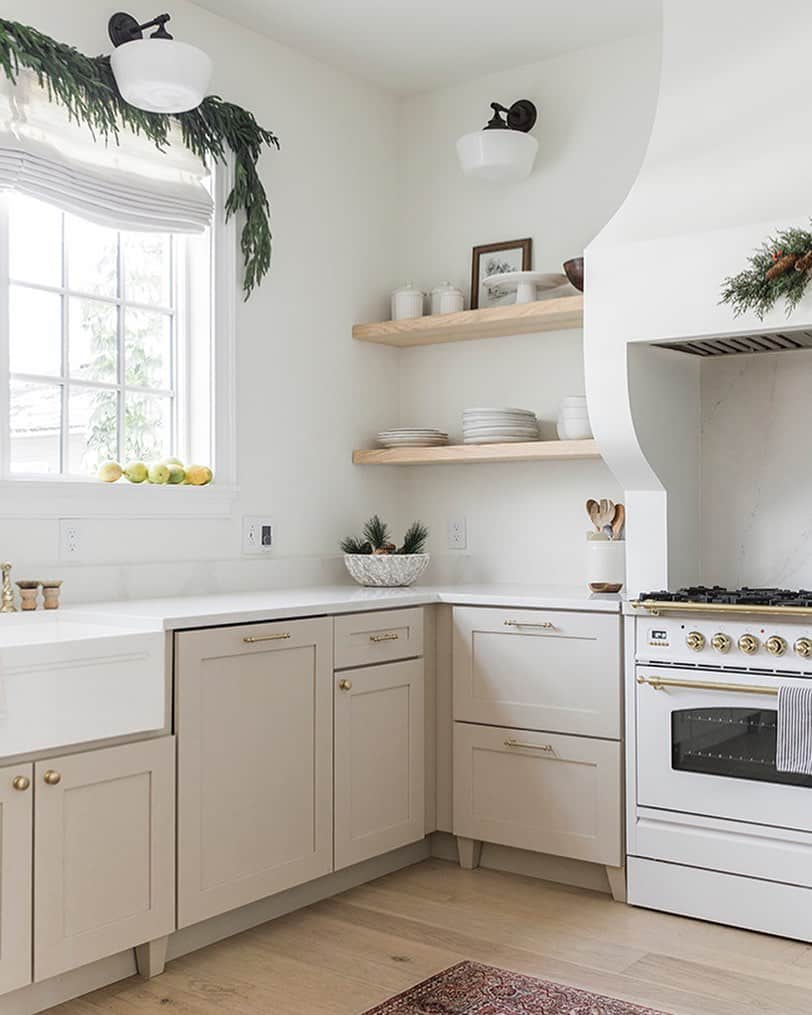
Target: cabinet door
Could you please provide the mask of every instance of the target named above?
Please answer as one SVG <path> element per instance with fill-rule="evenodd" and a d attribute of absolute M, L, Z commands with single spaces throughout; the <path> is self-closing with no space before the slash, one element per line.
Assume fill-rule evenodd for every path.
<path fill-rule="evenodd" d="M 30 983 L 32 974 L 31 951 L 32 915 L 31 911 L 33 796 L 33 765 L 26 764 L 0 769 L 0 995 Z"/>
<path fill-rule="evenodd" d="M 454 609 L 453 672 L 454 720 L 616 739 L 620 739 L 621 687 L 620 620 L 618 614 L 458 607 Z"/>
<path fill-rule="evenodd" d="M 621 865 L 621 752 L 619 743 L 606 741 L 460 723 L 454 723 L 454 831 L 457 836 L 614 866 Z"/>
<path fill-rule="evenodd" d="M 423 838 L 425 826 L 424 799 L 424 676 L 422 659 L 345 671 L 335 676 L 335 868 L 339 869 Z"/>
<path fill-rule="evenodd" d="M 50 759 L 35 764 L 34 909 L 34 979 L 39 981 L 170 933 L 174 928 L 174 737 L 163 738 Z"/>
<path fill-rule="evenodd" d="M 313 619 L 187 632 L 177 635 L 176 716 L 179 747 L 178 810 L 178 909 L 180 926 L 186 926 L 328 873 L 332 868 L 332 630 L 330 619 Z"/>

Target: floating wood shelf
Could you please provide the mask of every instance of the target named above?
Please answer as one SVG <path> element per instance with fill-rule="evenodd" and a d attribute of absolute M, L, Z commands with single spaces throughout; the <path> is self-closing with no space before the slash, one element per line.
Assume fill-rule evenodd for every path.
<path fill-rule="evenodd" d="M 382 465 L 417 465 L 539 461 L 586 459 L 599 459 L 600 455 L 595 440 L 573 441 L 542 441 L 485 445 L 449 445 L 440 447 L 357 450 L 353 452 L 353 464 Z"/>
<path fill-rule="evenodd" d="M 576 328 L 583 326 L 583 296 L 577 295 L 522 304 L 465 311 L 450 314 L 426 316 L 413 319 L 354 325 L 353 339 L 399 347 L 417 346 Z"/>

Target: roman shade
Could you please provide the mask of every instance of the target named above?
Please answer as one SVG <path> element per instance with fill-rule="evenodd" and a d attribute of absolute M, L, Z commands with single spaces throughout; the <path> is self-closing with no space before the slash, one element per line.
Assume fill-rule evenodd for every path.
<path fill-rule="evenodd" d="M 32 72 L 21 71 L 15 85 L 4 77 L 0 82 L 0 191 L 12 189 L 103 225 L 124 230 L 187 233 L 202 233 L 212 221 L 213 203 L 207 186 L 208 172 L 202 162 L 183 145 L 177 125 L 174 129 L 174 142 L 161 151 L 153 142 L 122 127 L 117 144 L 94 136 L 89 125 L 71 120 L 65 107 L 50 100 Z"/>

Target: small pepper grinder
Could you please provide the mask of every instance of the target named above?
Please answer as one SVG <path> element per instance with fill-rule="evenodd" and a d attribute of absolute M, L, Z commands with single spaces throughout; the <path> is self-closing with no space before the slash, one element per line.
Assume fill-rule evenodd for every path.
<path fill-rule="evenodd" d="M 45 610 L 54 610 L 59 608 L 60 589 L 63 581 L 58 581 L 43 581 L 42 585 Z"/>
<path fill-rule="evenodd" d="M 10 613 L 17 612 L 14 594 L 10 579 L 10 574 L 12 565 L 9 561 L 2 564 L 2 593 L 0 597 L 0 613 Z"/>
<path fill-rule="evenodd" d="M 38 592 L 40 584 L 38 581 L 23 580 L 15 582 L 20 591 L 21 605 L 21 611 L 32 611 L 37 609 Z"/>

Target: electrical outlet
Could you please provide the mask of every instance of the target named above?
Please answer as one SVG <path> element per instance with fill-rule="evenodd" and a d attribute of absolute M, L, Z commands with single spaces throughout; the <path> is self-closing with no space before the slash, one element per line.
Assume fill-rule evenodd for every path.
<path fill-rule="evenodd" d="M 243 516 L 242 543 L 242 553 L 248 555 L 257 555 L 271 552 L 273 543 L 273 528 L 271 520 L 266 517 L 256 516 Z"/>
<path fill-rule="evenodd" d="M 447 524 L 447 541 L 448 549 L 453 550 L 464 550 L 467 546 L 467 534 L 466 519 L 463 517 L 460 518 L 450 519 Z"/>
<path fill-rule="evenodd" d="M 69 518 L 59 519 L 59 552 L 60 560 L 71 561 L 77 561 L 82 559 L 84 535 L 82 520 Z"/>

